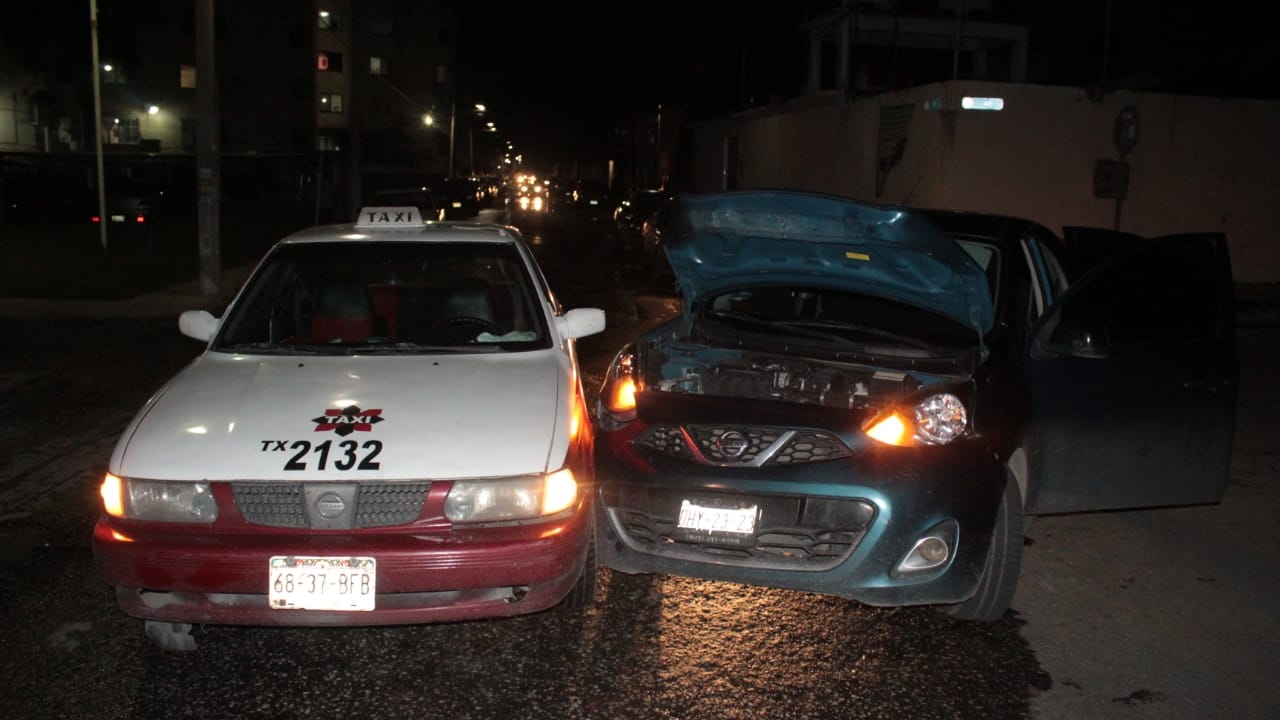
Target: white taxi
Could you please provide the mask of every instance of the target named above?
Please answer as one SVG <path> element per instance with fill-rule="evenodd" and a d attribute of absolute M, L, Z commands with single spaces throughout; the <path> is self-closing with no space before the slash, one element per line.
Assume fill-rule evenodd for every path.
<path fill-rule="evenodd" d="M 424 222 L 414 207 L 366 207 L 355 223 L 306 229 L 282 239 L 265 255 L 221 318 L 193 310 L 179 316 L 179 329 L 208 347 L 148 401 L 119 438 L 101 488 L 102 512 L 92 535 L 96 566 L 125 612 L 145 621 L 146 634 L 169 650 L 193 649 L 192 623 L 309 626 L 420 623 L 516 615 L 589 602 L 595 595 L 596 565 L 592 519 L 592 429 L 586 413 L 574 340 L 605 328 L 602 309 L 562 309 L 519 231 L 502 225 Z"/>

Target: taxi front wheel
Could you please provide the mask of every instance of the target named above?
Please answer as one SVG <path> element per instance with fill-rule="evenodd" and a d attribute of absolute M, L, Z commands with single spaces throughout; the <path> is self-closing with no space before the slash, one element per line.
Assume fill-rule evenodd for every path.
<path fill-rule="evenodd" d="M 599 568 L 596 551 L 596 539 L 593 531 L 589 535 L 590 539 L 587 544 L 587 554 L 583 569 L 575 584 L 561 604 L 565 611 L 576 612 L 587 609 L 595 604 L 597 592 Z"/>
<path fill-rule="evenodd" d="M 1020 495 L 1016 481 L 1009 477 L 995 522 L 984 571 L 974 595 L 969 600 L 942 608 L 951 616 L 963 620 L 991 622 L 1001 619 L 1010 606 L 1018 582 L 1023 546 L 1023 533 L 1025 529 Z"/>

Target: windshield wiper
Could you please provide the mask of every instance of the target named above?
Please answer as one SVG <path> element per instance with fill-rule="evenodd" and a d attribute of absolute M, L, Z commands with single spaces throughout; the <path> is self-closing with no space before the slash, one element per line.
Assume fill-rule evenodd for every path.
<path fill-rule="evenodd" d="M 814 329 L 810 325 L 816 325 L 820 328 L 832 328 L 837 326 L 827 325 L 816 323 L 780 319 L 776 320 L 768 320 L 742 313 L 717 311 L 708 313 L 709 317 L 754 325 L 759 327 L 782 332 L 795 336 L 827 341 L 847 342 L 849 338 L 841 334 Z"/>
<path fill-rule="evenodd" d="M 935 348 L 932 344 L 914 337 L 906 336 L 879 328 L 850 322 L 837 322 L 829 321 L 794 321 L 779 323 L 788 327 L 799 328 L 821 328 L 842 332 L 823 333 L 819 334 L 846 340 L 851 340 L 843 331 L 847 331 L 871 336 L 879 339 L 886 340 L 925 351 Z"/>
<path fill-rule="evenodd" d="M 501 352 L 503 348 L 493 345 L 482 344 L 460 345 L 432 345 L 409 342 L 381 342 L 350 347 L 359 354 L 395 354 L 400 353 L 413 354 L 436 353 L 458 354 L 471 353 L 488 353 Z"/>
<path fill-rule="evenodd" d="M 313 355 L 332 354 L 333 346 L 321 344 L 302 344 L 255 341 L 257 342 L 235 343 L 219 345 L 216 349 L 220 351 L 250 354 L 278 354 L 282 355 L 305 354 Z"/>

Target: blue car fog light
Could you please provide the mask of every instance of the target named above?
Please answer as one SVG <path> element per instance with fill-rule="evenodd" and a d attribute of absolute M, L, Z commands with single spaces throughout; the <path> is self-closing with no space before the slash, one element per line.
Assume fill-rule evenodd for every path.
<path fill-rule="evenodd" d="M 900 578 L 937 569 L 948 564 L 954 555 L 958 533 L 957 523 L 953 520 L 948 520 L 934 526 L 918 537 L 912 547 L 893 569 L 891 577 Z"/>

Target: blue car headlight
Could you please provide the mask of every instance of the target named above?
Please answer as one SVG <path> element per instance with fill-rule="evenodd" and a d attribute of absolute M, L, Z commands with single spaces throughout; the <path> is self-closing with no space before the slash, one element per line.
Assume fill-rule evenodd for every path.
<path fill-rule="evenodd" d="M 964 403 L 957 395 L 950 393 L 937 393 L 926 396 L 911 406 L 893 408 L 874 415 L 863 426 L 863 433 L 882 443 L 898 446 L 927 445 L 943 445 L 951 443 L 965 434 L 969 424 L 969 413 Z"/>

